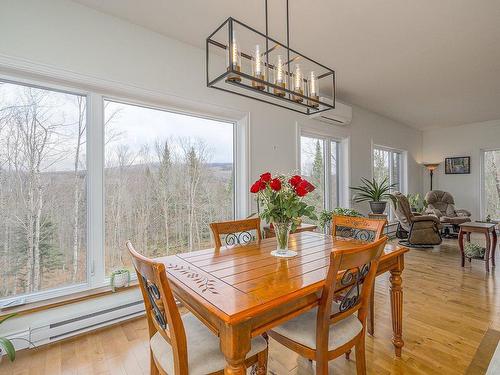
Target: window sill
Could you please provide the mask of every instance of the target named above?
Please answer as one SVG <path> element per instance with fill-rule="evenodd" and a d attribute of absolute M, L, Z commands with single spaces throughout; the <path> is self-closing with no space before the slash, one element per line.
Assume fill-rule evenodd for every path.
<path fill-rule="evenodd" d="M 89 299 L 121 292 L 133 288 L 137 288 L 139 285 L 137 280 L 133 280 L 128 287 L 119 288 L 114 293 L 109 286 L 102 287 L 84 291 L 71 294 L 59 297 L 52 298 L 41 301 L 33 302 L 22 305 L 0 310 L 0 319 L 4 316 L 14 313 L 18 315 L 23 315 L 35 312 L 46 310 L 53 308 L 87 300 Z"/>

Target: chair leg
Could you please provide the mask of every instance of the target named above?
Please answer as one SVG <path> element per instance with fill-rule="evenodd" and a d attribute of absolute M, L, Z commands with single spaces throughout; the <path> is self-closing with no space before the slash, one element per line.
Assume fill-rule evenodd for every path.
<path fill-rule="evenodd" d="M 266 375 L 267 373 L 268 353 L 268 349 L 267 349 L 263 351 L 257 354 L 257 375 Z"/>
<path fill-rule="evenodd" d="M 355 354 L 357 375 L 366 375 L 366 369 L 365 348 L 365 336 L 366 335 L 362 334 L 355 346 Z"/>
<path fill-rule="evenodd" d="M 371 291 L 369 306 L 368 319 L 368 333 L 373 336 L 374 334 L 374 318 L 375 320 L 374 313 L 374 300 L 375 282 L 374 284 Z"/>
<path fill-rule="evenodd" d="M 150 375 L 160 375 L 160 373 L 153 358 L 153 355 L 151 351 L 150 354 Z"/>

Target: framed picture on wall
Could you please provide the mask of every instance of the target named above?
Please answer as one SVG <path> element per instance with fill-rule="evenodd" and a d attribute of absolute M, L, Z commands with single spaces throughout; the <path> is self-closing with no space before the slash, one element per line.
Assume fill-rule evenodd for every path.
<path fill-rule="evenodd" d="M 470 156 L 464 157 L 453 157 L 445 158 L 445 174 L 470 174 Z"/>

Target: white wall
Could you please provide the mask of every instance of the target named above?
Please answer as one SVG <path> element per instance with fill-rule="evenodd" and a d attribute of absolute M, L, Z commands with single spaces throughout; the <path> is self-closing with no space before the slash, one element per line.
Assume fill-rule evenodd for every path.
<path fill-rule="evenodd" d="M 423 132 L 423 162 L 441 162 L 439 168 L 434 172 L 433 183 L 433 188 L 450 192 L 454 196 L 457 207 L 470 210 L 474 219 L 482 218 L 480 211 L 480 186 L 481 150 L 496 148 L 500 148 L 500 120 L 470 124 L 448 128 L 427 130 Z M 465 175 L 444 175 L 444 158 L 454 156 L 471 156 L 471 174 Z M 429 177 L 426 172 L 423 181 L 423 192 L 429 191 Z"/>
<path fill-rule="evenodd" d="M 78 85 L 80 80 L 94 83 L 92 89 L 103 90 L 107 93 L 115 88 L 118 94 L 135 92 L 139 93 L 152 92 L 165 105 L 182 102 L 187 110 L 204 111 L 212 114 L 227 110 L 250 115 L 250 181 L 266 170 L 286 172 L 296 169 L 297 151 L 297 124 L 306 127 L 313 127 L 335 137 L 347 137 L 350 151 L 350 184 L 356 184 L 362 176 L 371 177 L 371 148 L 373 143 L 408 150 L 409 192 L 419 192 L 422 186 L 422 175 L 417 162 L 421 161 L 422 136 L 421 132 L 360 108 L 354 106 L 352 124 L 347 127 L 323 125 L 293 112 L 207 88 L 205 82 L 205 58 L 204 51 L 82 6 L 65 0 L 0 0 L 0 71 L 11 73 L 12 69 L 6 69 L 7 62 L 17 61 L 29 69 L 30 63 L 47 68 L 49 72 L 61 71 L 66 80 Z M 339 80 L 342 83 L 342 72 L 338 72 Z M 214 20 L 214 27 L 219 24 L 221 20 Z"/>

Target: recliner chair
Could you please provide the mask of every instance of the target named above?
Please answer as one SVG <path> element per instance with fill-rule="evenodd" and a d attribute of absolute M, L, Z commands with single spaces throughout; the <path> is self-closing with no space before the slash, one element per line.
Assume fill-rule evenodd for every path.
<path fill-rule="evenodd" d="M 442 226 L 438 218 L 432 215 L 421 215 L 413 213 L 408 200 L 406 196 L 399 192 L 397 192 L 392 194 L 396 201 L 395 209 L 394 211 L 399 222 L 396 236 L 401 239 L 400 244 L 407 247 L 426 248 L 440 244 L 442 241 L 440 233 Z"/>
<path fill-rule="evenodd" d="M 444 235 L 447 237 L 455 237 L 458 233 L 460 224 L 471 221 L 470 217 L 471 213 L 464 209 L 455 209 L 453 196 L 448 192 L 437 190 L 431 190 L 426 194 L 425 199 L 428 205 L 425 212 L 428 214 L 436 216 L 444 227 Z M 454 233 L 449 232 L 452 228 Z"/>

